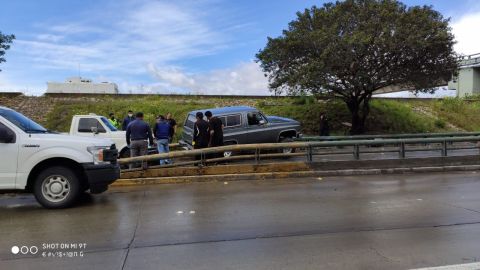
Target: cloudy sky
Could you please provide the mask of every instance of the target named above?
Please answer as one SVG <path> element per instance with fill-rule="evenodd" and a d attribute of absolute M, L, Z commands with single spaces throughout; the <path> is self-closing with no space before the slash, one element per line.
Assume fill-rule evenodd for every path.
<path fill-rule="evenodd" d="M 0 91 L 22 91 L 28 94 L 41 95 L 46 89 L 46 81 L 64 81 L 66 77 L 80 75 L 98 82 L 108 81 L 117 83 L 123 92 L 238 94 L 269 94 L 266 80 L 253 59 L 256 52 L 265 46 L 267 36 L 278 36 L 291 20 L 295 18 L 295 12 L 314 5 L 320 5 L 326 1 L 294 0 L 184 0 L 180 1 L 148 0 L 20 0 L 16 1 L 2 1 L 0 20 L 0 31 L 5 34 L 15 34 L 17 38 L 6 55 L 7 61 L 0 66 Z M 443 0 L 429 1 L 409 0 L 403 2 L 408 5 L 429 4 L 450 18 L 458 43 L 456 47 L 457 52 L 465 54 L 480 53 L 480 37 L 478 28 L 480 24 L 480 0 Z"/>

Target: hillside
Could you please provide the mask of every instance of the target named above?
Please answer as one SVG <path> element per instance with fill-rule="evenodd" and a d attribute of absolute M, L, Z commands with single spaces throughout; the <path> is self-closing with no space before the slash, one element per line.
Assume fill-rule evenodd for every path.
<path fill-rule="evenodd" d="M 305 134 L 318 134 L 318 116 L 323 110 L 328 113 L 332 128 L 332 134 L 344 134 L 348 130 L 341 122 L 350 122 L 349 112 L 341 100 L 317 101 L 309 97 L 300 97 L 296 98 L 286 97 L 279 98 L 243 97 L 167 96 L 127 95 L 107 96 L 66 95 L 34 97 L 16 96 L 0 94 L 0 105 L 16 109 L 39 122 L 49 129 L 66 132 L 69 128 L 71 117 L 76 114 L 96 113 L 102 115 L 106 115 L 110 112 L 114 112 L 119 118 L 124 116 L 129 109 L 136 111 L 144 111 L 147 121 L 153 122 L 155 115 L 171 112 L 179 123 L 183 123 L 187 112 L 196 109 L 238 105 L 245 105 L 257 107 L 266 114 L 288 117 L 299 120 L 302 124 Z M 434 132 L 464 130 L 469 131 L 480 130 L 480 103 L 451 98 L 443 100 L 394 100 L 376 99 L 372 101 L 371 114 L 367 122 L 368 134 Z"/>

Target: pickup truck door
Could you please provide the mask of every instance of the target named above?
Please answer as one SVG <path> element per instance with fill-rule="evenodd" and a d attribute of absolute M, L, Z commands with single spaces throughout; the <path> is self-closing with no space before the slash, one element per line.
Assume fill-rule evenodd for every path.
<path fill-rule="evenodd" d="M 2 137 L 6 134 L 13 135 L 14 139 L 10 142 L 6 142 L 0 138 L 0 189 L 7 189 L 14 188 L 16 179 L 17 171 L 18 154 L 19 148 L 17 137 L 14 131 L 2 123 L 0 121 L 0 137 Z"/>
<path fill-rule="evenodd" d="M 83 117 L 85 118 L 83 118 L 78 119 L 77 135 L 81 136 L 92 137 L 106 137 L 106 130 L 102 123 L 96 118 L 92 117 L 92 118 Z M 97 132 L 92 131 L 95 129 Z"/>

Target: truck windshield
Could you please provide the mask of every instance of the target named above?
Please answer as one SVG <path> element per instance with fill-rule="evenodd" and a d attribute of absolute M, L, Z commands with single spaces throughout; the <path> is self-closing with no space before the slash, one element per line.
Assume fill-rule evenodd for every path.
<path fill-rule="evenodd" d="M 32 120 L 28 118 L 22 114 L 15 111 L 11 110 L 0 109 L 0 115 L 19 128 L 28 133 L 48 133 L 48 130 Z"/>
<path fill-rule="evenodd" d="M 112 131 L 118 131 L 117 128 L 116 128 L 104 117 L 102 117 L 100 118 L 105 125 Z"/>

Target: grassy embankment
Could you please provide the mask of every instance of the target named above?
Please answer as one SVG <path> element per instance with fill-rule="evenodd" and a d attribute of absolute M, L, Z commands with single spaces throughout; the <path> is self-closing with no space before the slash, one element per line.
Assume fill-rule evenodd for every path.
<path fill-rule="evenodd" d="M 349 112 L 341 100 L 318 101 L 308 97 L 255 99 L 243 98 L 215 98 L 175 97 L 153 96 L 119 97 L 106 96 L 80 102 L 66 100 L 57 102 L 51 112 L 47 115 L 44 125 L 48 128 L 60 131 L 68 131 L 71 117 L 76 114 L 86 114 L 92 112 L 102 115 L 106 115 L 110 112 L 114 112 L 118 118 L 122 118 L 128 109 L 144 112 L 147 121 L 153 123 L 155 115 L 172 112 L 180 125 L 178 134 L 180 134 L 182 124 L 188 111 L 222 106 L 245 105 L 257 107 L 267 115 L 275 115 L 297 119 L 302 123 L 304 134 L 316 134 L 318 130 L 318 117 L 321 111 L 326 111 L 329 116 L 333 135 L 344 135 L 347 129 L 341 122 L 350 122 Z M 371 113 L 367 123 L 368 134 L 405 133 L 441 132 L 455 130 L 448 123 L 454 123 L 457 127 L 467 130 L 480 130 L 480 124 L 480 106 L 453 98 L 441 101 L 407 101 L 385 100 L 373 100 L 371 104 Z"/>

